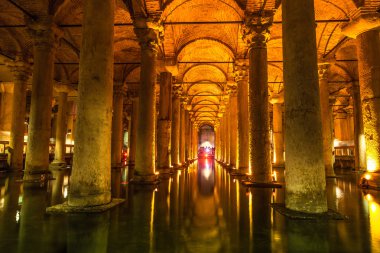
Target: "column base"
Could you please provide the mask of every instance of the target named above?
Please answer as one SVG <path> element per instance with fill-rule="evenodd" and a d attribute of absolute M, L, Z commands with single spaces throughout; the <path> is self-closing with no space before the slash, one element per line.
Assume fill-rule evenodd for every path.
<path fill-rule="evenodd" d="M 160 174 L 160 176 L 163 174 L 173 174 L 173 172 L 172 167 L 165 166 L 163 167 L 159 167 L 158 170 Z"/>
<path fill-rule="evenodd" d="M 137 184 L 145 184 L 149 185 L 154 184 L 158 184 L 159 182 L 158 175 L 154 174 L 144 175 L 137 175 L 135 174 L 131 180 L 130 183 Z"/>
<path fill-rule="evenodd" d="M 91 206 L 72 206 L 68 205 L 68 201 L 62 204 L 52 206 L 47 208 L 46 211 L 47 213 L 52 214 L 73 213 L 98 213 L 103 212 L 116 206 L 124 202 L 126 200 L 122 199 L 111 199 L 113 200 L 109 203 L 103 205 Z"/>
<path fill-rule="evenodd" d="M 55 160 L 49 165 L 49 170 L 62 170 L 67 169 L 67 165 L 65 161 L 61 161 Z"/>
<path fill-rule="evenodd" d="M 124 167 L 122 163 L 121 162 L 119 163 L 113 163 L 111 164 L 111 168 L 120 168 Z"/>
<path fill-rule="evenodd" d="M 247 177 L 247 179 L 249 175 L 247 174 L 248 172 L 241 171 L 240 169 L 238 170 L 239 169 L 235 169 L 231 171 L 230 174 L 231 176 L 236 177 Z"/>
<path fill-rule="evenodd" d="M 272 168 L 285 168 L 285 163 L 279 163 L 277 164 L 272 164 Z"/>
<path fill-rule="evenodd" d="M 350 217 L 341 214 L 331 209 L 328 209 L 327 212 L 319 213 L 308 213 L 297 211 L 292 210 L 285 207 L 285 204 L 277 203 L 273 203 L 275 204 L 271 204 L 271 206 L 274 210 L 287 217 L 291 219 L 308 220 L 348 220 L 349 218 Z"/>
<path fill-rule="evenodd" d="M 173 170 L 182 170 L 184 166 L 183 164 L 175 164 L 177 165 L 173 165 Z"/>
<path fill-rule="evenodd" d="M 47 169 L 35 169 L 31 170 L 24 170 L 23 182 L 25 183 L 29 183 L 33 184 L 35 183 L 39 184 L 42 182 L 46 182 L 44 181 L 49 180 L 51 172 Z"/>
<path fill-rule="evenodd" d="M 360 179 L 360 186 L 363 188 L 369 189 L 380 190 L 380 173 L 376 172 L 372 173 L 367 172 L 363 174 Z"/>
<path fill-rule="evenodd" d="M 256 182 L 252 181 L 248 176 L 248 179 L 246 180 L 242 180 L 242 184 L 245 186 L 255 188 L 282 188 L 282 184 L 281 183 L 271 182 Z"/>

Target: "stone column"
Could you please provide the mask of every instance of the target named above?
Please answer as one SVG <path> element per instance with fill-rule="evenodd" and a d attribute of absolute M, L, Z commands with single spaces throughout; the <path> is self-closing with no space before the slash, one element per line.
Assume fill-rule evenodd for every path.
<path fill-rule="evenodd" d="M 178 167 L 180 163 L 179 157 L 180 137 L 180 100 L 178 92 L 179 87 L 175 87 L 175 88 L 172 101 L 172 128 L 171 137 L 172 135 L 171 144 L 171 158 L 172 164 L 174 167 Z"/>
<path fill-rule="evenodd" d="M 69 144 L 72 144 L 74 140 L 74 126 L 75 108 L 75 101 L 69 101 L 68 104 L 67 124 L 67 130 L 68 134 L 67 136 L 67 140 Z"/>
<path fill-rule="evenodd" d="M 189 108 L 188 109 L 187 105 L 184 105 L 186 106 L 185 111 L 185 162 L 187 163 L 190 159 L 191 139 L 191 129 L 190 125 Z"/>
<path fill-rule="evenodd" d="M 31 69 L 30 65 L 21 59 L 17 57 L 16 61 L 8 62 L 7 64 L 14 77 L 14 87 L 13 102 L 12 106 L 13 110 L 11 125 L 10 138 L 8 152 L 8 165 L 11 170 L 23 170 L 23 155 L 24 137 L 26 106 L 26 97 L 27 83 L 31 73 Z"/>
<path fill-rule="evenodd" d="M 332 116 L 329 101 L 330 92 L 329 94 L 328 75 L 328 70 L 330 65 L 327 63 L 323 63 L 318 66 L 319 81 L 320 101 L 322 124 L 323 150 L 324 161 L 325 169 L 325 173 L 327 177 L 332 177 L 336 175 L 333 168 L 333 153 L 332 155 L 333 141 L 332 131 L 333 125 Z"/>
<path fill-rule="evenodd" d="M 237 162 L 237 154 L 238 156 L 237 147 L 238 142 L 237 135 L 237 123 L 238 119 L 237 110 L 237 100 L 236 87 L 233 87 L 233 90 L 231 90 L 230 101 L 230 119 L 229 117 L 230 125 L 230 163 L 231 167 L 236 168 Z"/>
<path fill-rule="evenodd" d="M 230 137 L 231 129 L 230 124 L 231 122 L 230 117 L 231 113 L 231 109 L 228 104 L 226 109 L 225 116 L 225 127 L 226 125 L 225 131 L 226 129 L 225 138 L 226 138 L 225 145 L 226 143 L 225 155 L 226 157 L 225 164 L 229 166 L 230 164 L 230 157 L 231 153 L 230 152 L 231 148 L 230 143 Z"/>
<path fill-rule="evenodd" d="M 12 118 L 12 112 L 13 108 L 9 105 L 13 105 L 13 96 L 14 84 L 9 82 L 10 83 L 0 83 L 1 94 L 0 119 L 0 140 L 3 141 L 9 141 L 10 137 L 11 126 Z"/>
<path fill-rule="evenodd" d="M 55 145 L 54 160 L 50 165 L 50 169 L 66 169 L 65 153 L 66 155 L 66 145 L 67 123 L 67 106 L 68 94 L 70 90 L 68 86 L 60 84 L 56 84 L 54 87 L 58 94 L 58 109 L 56 127 L 55 141 Z"/>
<path fill-rule="evenodd" d="M 219 141 L 219 127 L 216 123 L 214 126 L 215 140 L 214 144 L 215 150 L 215 152 L 214 156 L 215 160 L 218 160 L 219 159 L 218 155 Z"/>
<path fill-rule="evenodd" d="M 158 130 L 157 151 L 158 169 L 160 173 L 170 173 L 171 167 L 171 153 L 170 155 L 171 147 L 171 137 L 172 101 L 172 74 L 169 72 L 160 72 L 160 85 L 159 108 Z"/>
<path fill-rule="evenodd" d="M 221 119 L 221 162 L 224 163 L 226 162 L 226 126 L 225 117 L 225 113 L 224 113 Z"/>
<path fill-rule="evenodd" d="M 143 99 L 139 105 L 139 112 L 136 148 L 136 161 L 133 181 L 139 183 L 155 183 L 157 180 L 157 176 L 155 173 L 155 150 L 156 144 L 155 140 L 156 128 L 156 96 L 155 92 L 156 76 L 156 62 L 160 32 L 159 27 L 152 23 L 149 23 L 143 19 L 134 20 L 135 31 L 141 48 L 141 67 L 139 93 L 141 99 Z"/>
<path fill-rule="evenodd" d="M 58 39 L 58 30 L 55 24 L 48 20 L 38 23 L 33 23 L 29 25 L 33 40 L 34 62 L 33 69 L 32 92 L 28 134 L 28 140 L 26 154 L 24 180 L 35 179 L 39 179 L 41 173 L 46 173 L 49 167 L 49 142 L 51 130 L 51 107 L 54 69 L 55 51 Z"/>
<path fill-rule="evenodd" d="M 84 16 L 82 32 L 82 42 L 80 62 L 80 69 L 78 91 L 78 108 L 76 125 L 75 144 L 75 149 L 69 190 L 68 205 L 79 208 L 107 204 L 111 202 L 111 140 L 112 118 L 113 83 L 113 75 L 114 53 L 113 47 L 114 21 L 114 11 L 115 5 L 114 1 L 92 0 L 94 1 L 85 1 L 84 8 Z"/>
<path fill-rule="evenodd" d="M 273 104 L 273 135 L 274 157 L 274 162 L 273 160 L 274 165 L 279 166 L 284 166 L 284 145 L 283 124 L 283 113 L 282 106 L 284 101 L 283 96 L 283 94 L 282 94 L 278 96 L 272 95 L 272 96 L 269 103 Z"/>
<path fill-rule="evenodd" d="M 246 66 L 241 62 L 237 62 L 235 65 L 235 73 L 234 71 L 235 80 L 237 83 L 237 91 L 238 109 L 237 113 L 238 117 L 238 128 L 238 156 L 237 167 L 240 174 L 247 174 L 249 171 L 249 124 L 246 122 L 249 116 L 248 109 L 248 90 L 247 73 Z"/>
<path fill-rule="evenodd" d="M 365 139 L 363 123 L 362 110 L 362 106 L 360 96 L 360 88 L 358 82 L 354 81 L 353 85 L 352 94 L 353 100 L 354 122 L 354 132 L 355 154 L 355 170 L 362 171 L 366 170 L 366 154 Z"/>
<path fill-rule="evenodd" d="M 185 163 L 185 128 L 186 124 L 185 119 L 185 111 L 184 107 L 185 103 L 183 102 L 180 109 L 180 143 L 179 148 L 180 158 L 180 162 L 183 166 Z"/>
<path fill-rule="evenodd" d="M 249 46 L 249 114 L 250 128 L 249 132 L 250 136 L 250 163 L 252 167 L 253 179 L 256 182 L 272 182 L 272 176 L 271 150 L 270 141 L 269 110 L 268 80 L 267 57 L 267 42 L 270 36 L 269 33 L 270 19 L 264 24 L 253 25 L 252 23 L 247 22 L 246 28 L 244 36 Z"/>
<path fill-rule="evenodd" d="M 286 184 L 285 197 L 285 204 L 287 208 L 298 211 L 310 213 L 321 213 L 327 211 L 326 187 L 323 153 L 323 143 L 319 91 L 315 25 L 314 0 L 284 0 L 282 5 L 283 11 L 283 30 L 284 66 L 285 122 L 286 168 L 285 180 Z"/>
<path fill-rule="evenodd" d="M 123 85 L 113 85 L 113 104 L 112 125 L 111 148 L 111 168 L 117 169 L 122 167 L 122 160 L 123 138 L 123 111 L 124 113 L 123 106 L 124 94 Z"/>
<path fill-rule="evenodd" d="M 366 149 L 366 162 L 368 172 L 380 171 L 380 87 L 380 45 L 379 30 L 371 30 L 358 35 L 357 40 L 357 51 L 361 102 L 363 110 L 362 109 Z"/>
<path fill-rule="evenodd" d="M 138 123 L 139 113 L 138 115 L 139 107 L 139 101 L 138 92 L 136 91 L 128 91 L 129 94 L 132 99 L 132 110 L 131 129 L 130 140 L 129 161 L 129 166 L 134 168 L 135 164 L 136 152 L 137 132 L 138 127 Z"/>

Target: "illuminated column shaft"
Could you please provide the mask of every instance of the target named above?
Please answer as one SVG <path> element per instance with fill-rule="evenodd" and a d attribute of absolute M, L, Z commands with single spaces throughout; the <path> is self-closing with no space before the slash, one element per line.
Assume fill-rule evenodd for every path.
<path fill-rule="evenodd" d="M 32 91 L 31 103 L 28 132 L 28 139 L 25 163 L 25 169 L 24 180 L 41 178 L 39 173 L 48 171 L 49 165 L 49 145 L 51 130 L 51 106 L 53 86 L 54 65 L 55 55 L 55 47 L 57 40 L 56 33 L 56 28 L 53 24 L 47 25 L 35 24 L 31 24 L 31 30 L 34 44 L 33 48 L 34 64 L 33 68 Z"/>
<path fill-rule="evenodd" d="M 172 74 L 169 72 L 160 72 L 160 85 L 159 108 L 158 130 L 157 137 L 158 135 L 157 145 L 157 158 L 158 168 L 161 173 L 167 173 L 170 171 L 171 163 L 171 157 L 170 153 L 171 147 L 171 124 L 172 112 L 171 108 L 172 100 L 171 93 L 172 95 Z"/>
<path fill-rule="evenodd" d="M 237 112 L 237 95 L 235 91 L 231 93 L 230 112 L 230 125 L 231 129 L 230 134 L 230 162 L 231 166 L 236 167 L 237 163 L 237 135 L 237 123 L 238 119 Z"/>
<path fill-rule="evenodd" d="M 114 30 L 113 26 L 115 5 L 113 1 L 94 0 L 85 2 L 84 9 L 83 29 L 82 44 L 80 62 L 80 70 L 78 92 L 78 108 L 76 125 L 75 148 L 69 193 L 68 204 L 71 206 L 83 207 L 107 204 L 111 201 L 111 140 L 112 118 L 113 84 L 113 67 L 114 61 L 113 38 Z"/>
<path fill-rule="evenodd" d="M 70 135 L 68 135 L 69 144 L 70 143 L 73 141 L 74 141 L 74 133 L 73 135 L 74 129 L 74 116 L 75 102 L 73 101 L 69 101 L 68 107 L 67 122 L 67 130 Z"/>
<path fill-rule="evenodd" d="M 359 84 L 360 83 L 356 82 L 353 85 L 353 101 L 354 107 L 353 105 L 354 115 L 354 132 L 355 154 L 355 170 L 366 170 L 366 154 L 365 139 L 363 123 L 362 112 L 362 106 L 360 96 L 360 89 Z"/>
<path fill-rule="evenodd" d="M 226 154 L 227 137 L 226 139 L 227 134 L 226 133 L 227 129 L 226 122 L 226 116 L 227 112 L 224 112 L 222 120 L 222 137 L 221 135 L 222 141 L 222 160 L 220 160 L 224 163 L 226 163 L 227 159 Z"/>
<path fill-rule="evenodd" d="M 198 154 L 197 151 L 198 153 L 198 133 L 197 129 L 193 124 L 192 129 L 194 130 L 192 130 L 193 146 L 193 158 L 197 158 Z"/>
<path fill-rule="evenodd" d="M 267 64 L 267 48 L 266 44 L 269 37 L 269 29 L 264 27 L 261 29 L 257 29 L 253 31 L 253 37 L 251 41 L 249 52 L 249 61 L 250 65 L 249 72 L 249 103 L 250 125 L 250 163 L 251 163 L 254 181 L 259 182 L 272 182 L 272 176 L 271 150 L 270 141 L 269 112 L 268 80 Z"/>
<path fill-rule="evenodd" d="M 322 125 L 321 120 L 318 75 L 314 4 L 314 0 L 284 0 L 282 5 L 283 13 L 284 83 L 285 105 L 285 143 L 286 147 L 285 202 L 286 207 L 293 210 L 312 213 L 327 212 L 326 186 L 323 153 Z"/>
<path fill-rule="evenodd" d="M 223 158 L 224 140 L 223 136 L 224 132 L 224 126 L 223 115 L 220 119 L 220 123 L 219 138 L 220 142 L 219 140 L 220 145 L 219 150 L 219 161 L 222 162 L 223 162 Z"/>
<path fill-rule="evenodd" d="M 18 59 L 14 62 L 8 64 L 12 73 L 14 77 L 14 88 L 13 101 L 12 105 L 13 111 L 11 125 L 11 129 L 9 145 L 10 151 L 8 154 L 8 163 L 9 167 L 13 170 L 22 170 L 23 166 L 23 157 L 24 135 L 25 124 L 26 104 L 26 98 L 27 82 L 31 73 L 30 67 L 27 63 L 23 62 Z"/>
<path fill-rule="evenodd" d="M 51 168 L 57 167 L 61 168 L 65 168 L 66 164 L 65 160 L 66 148 L 65 144 L 66 144 L 67 122 L 67 105 L 68 91 L 59 90 L 58 95 L 58 106 L 57 123 L 55 141 L 55 147 L 54 160 L 51 165 Z"/>
<path fill-rule="evenodd" d="M 121 166 L 122 160 L 123 136 L 123 99 L 124 95 L 123 90 L 123 85 L 113 85 L 113 104 L 112 125 L 111 148 L 111 167 L 116 168 Z"/>
<path fill-rule="evenodd" d="M 225 163 L 228 165 L 230 165 L 230 157 L 231 153 L 230 152 L 231 148 L 230 143 L 230 137 L 231 129 L 230 122 L 231 124 L 230 115 L 231 109 L 228 105 L 225 116 L 226 132 L 226 159 Z"/>
<path fill-rule="evenodd" d="M 274 155 L 275 165 L 279 166 L 284 165 L 284 137 L 283 133 L 282 114 L 282 103 L 274 103 L 273 106 L 273 133 Z"/>
<path fill-rule="evenodd" d="M 332 153 L 333 141 L 332 130 L 333 124 L 331 110 L 329 102 L 330 101 L 329 97 L 330 95 L 329 91 L 328 78 L 328 72 L 329 64 L 319 64 L 318 70 L 319 76 L 320 103 L 321 110 L 322 124 L 323 149 L 323 153 L 325 169 L 326 176 L 336 176 L 333 167 L 333 157 Z"/>
<path fill-rule="evenodd" d="M 136 149 L 137 135 L 138 123 L 139 113 L 138 115 L 139 109 L 139 99 L 136 93 L 132 96 L 132 113 L 131 128 L 131 132 L 129 156 L 129 165 L 133 167 L 134 167 L 135 163 L 136 155 Z"/>
<path fill-rule="evenodd" d="M 249 124 L 246 122 L 249 116 L 248 107 L 248 91 L 247 72 L 244 66 L 237 66 L 237 70 L 235 72 L 235 79 L 238 85 L 237 85 L 238 115 L 238 148 L 237 146 L 238 152 L 238 158 L 237 165 L 240 173 L 245 174 L 249 172 Z"/>
<path fill-rule="evenodd" d="M 0 110 L 1 108 L 0 117 L 0 140 L 4 141 L 8 141 L 9 139 L 9 133 L 11 130 L 12 115 L 14 114 L 12 112 L 13 108 L 8 105 L 12 105 L 13 103 L 13 95 L 14 97 L 13 91 L 14 87 L 13 89 L 14 84 L 12 83 L 2 83 L 1 86 L 1 103 Z"/>
<path fill-rule="evenodd" d="M 380 171 L 380 88 L 380 44 L 379 31 L 373 30 L 360 34 L 357 38 L 357 48 L 358 64 L 360 88 L 360 93 L 362 105 L 363 122 L 365 138 L 366 148 L 367 170 L 372 171 Z"/>
<path fill-rule="evenodd" d="M 156 76 L 156 61 L 158 49 L 158 36 L 157 31 L 152 28 L 142 27 L 138 27 L 134 29 L 140 43 L 141 51 L 141 67 L 139 93 L 140 99 L 137 135 L 136 150 L 136 161 L 133 181 L 139 182 L 151 182 L 156 181 L 157 177 L 155 174 L 155 149 L 156 145 L 155 141 L 156 121 L 156 96 L 155 92 Z M 138 25 L 138 20 L 134 22 Z"/>
<path fill-rule="evenodd" d="M 189 160 L 190 156 L 191 142 L 190 124 L 189 115 L 189 111 L 185 110 L 185 162 Z"/>
<path fill-rule="evenodd" d="M 172 165 L 177 168 L 180 163 L 179 157 L 180 137 L 180 101 L 178 94 L 173 96 L 172 113 L 172 128 L 171 151 L 171 155 Z"/>
<path fill-rule="evenodd" d="M 179 147 L 180 157 L 180 163 L 183 164 L 185 163 L 185 144 L 186 146 L 185 139 L 185 124 L 186 126 L 185 117 L 185 110 L 182 105 L 180 109 L 180 143 Z"/>

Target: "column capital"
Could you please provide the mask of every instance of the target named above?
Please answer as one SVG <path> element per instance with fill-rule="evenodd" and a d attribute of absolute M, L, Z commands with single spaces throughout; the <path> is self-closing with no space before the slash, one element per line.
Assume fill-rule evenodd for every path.
<path fill-rule="evenodd" d="M 351 15 L 351 22 L 342 25 L 341 28 L 341 32 L 345 35 L 352 38 L 356 38 L 359 35 L 363 33 L 371 30 L 380 29 L 380 13 L 372 8 L 361 7 L 352 12 Z"/>
<path fill-rule="evenodd" d="M 239 81 L 247 80 L 248 76 L 248 66 L 244 64 L 239 64 L 235 63 L 233 76 L 236 82 L 241 82 Z"/>
<path fill-rule="evenodd" d="M 328 77 L 329 67 L 330 69 L 331 64 L 326 62 L 324 63 L 319 63 L 318 66 L 318 70 L 319 80 L 327 79 Z"/>
<path fill-rule="evenodd" d="M 246 14 L 244 22 L 242 26 L 242 38 L 247 45 L 249 49 L 254 48 L 266 48 L 266 45 L 270 38 L 270 32 L 269 28 L 271 27 L 273 19 L 273 14 L 269 14 L 263 17 L 256 15 L 250 14 Z"/>
<path fill-rule="evenodd" d="M 115 85 L 114 83 L 113 88 L 113 95 L 116 96 L 123 96 L 127 94 L 127 92 L 124 85 L 122 84 L 117 84 Z"/>
<path fill-rule="evenodd" d="M 63 82 L 55 82 L 54 85 L 54 90 L 59 93 L 69 93 L 73 91 L 75 91 L 74 87 L 71 85 L 67 83 Z"/>
<path fill-rule="evenodd" d="M 164 72 L 168 72 L 172 74 L 172 76 L 177 76 L 178 74 L 178 67 L 177 60 L 174 58 L 165 58 L 157 61 L 157 68 L 158 73 Z"/>
<path fill-rule="evenodd" d="M 40 49 L 44 50 L 54 48 L 59 44 L 59 40 L 63 37 L 63 32 L 53 21 L 53 17 L 48 17 L 37 21 L 27 20 L 28 33 L 32 36 L 34 46 Z"/>
<path fill-rule="evenodd" d="M 237 95 L 237 84 L 235 83 L 230 82 L 226 85 L 228 85 L 227 88 L 227 93 L 231 95 L 232 97 L 236 97 Z"/>
<path fill-rule="evenodd" d="M 283 104 L 284 102 L 284 91 L 283 89 L 280 93 L 276 93 L 272 92 L 270 94 L 269 103 L 274 104 L 272 105 L 277 104 Z"/>
<path fill-rule="evenodd" d="M 32 68 L 30 64 L 26 61 L 24 60 L 20 57 L 16 57 L 16 59 L 14 60 L 9 60 L 5 62 L 6 66 L 8 67 L 10 71 L 13 75 L 16 80 L 18 80 L 26 82 L 30 77 L 32 72 Z"/>
<path fill-rule="evenodd" d="M 173 85 L 172 90 L 173 96 L 178 97 L 176 98 L 180 98 L 181 94 L 182 94 L 182 90 L 183 90 L 181 86 L 179 85 Z"/>
<path fill-rule="evenodd" d="M 164 35 L 164 29 L 162 25 L 160 23 L 156 22 L 151 22 L 147 19 L 143 18 L 138 18 L 133 21 L 134 29 L 134 31 L 136 35 L 142 50 L 150 50 L 157 53 L 158 49 L 159 45 L 160 45 Z"/>
<path fill-rule="evenodd" d="M 126 92 L 126 96 L 132 99 L 138 98 L 139 96 L 139 94 L 138 89 L 128 89 Z"/>

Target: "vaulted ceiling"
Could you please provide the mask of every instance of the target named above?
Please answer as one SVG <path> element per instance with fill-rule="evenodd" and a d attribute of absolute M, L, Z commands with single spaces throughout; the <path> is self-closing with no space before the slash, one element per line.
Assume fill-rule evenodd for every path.
<path fill-rule="evenodd" d="M 164 26 L 164 38 L 160 46 L 159 59 L 170 58 L 177 62 L 179 71 L 175 79 L 176 85 L 182 86 L 183 95 L 188 103 L 192 105 L 193 117 L 197 118 L 200 124 L 207 122 L 211 124 L 215 123 L 221 102 L 228 94 L 228 87 L 234 80 L 233 76 L 235 60 L 246 58 L 247 48 L 242 39 L 241 30 L 246 13 L 257 15 L 264 12 L 274 12 L 273 24 L 271 28 L 271 38 L 268 44 L 268 77 L 270 94 L 281 93 L 283 88 L 282 29 L 281 1 L 277 0 L 128 0 L 116 0 L 115 25 L 115 53 L 115 82 L 125 83 L 132 89 L 138 86 L 140 70 L 140 48 L 133 30 L 132 17 L 137 14 L 152 17 Z M 22 54 L 33 61 L 32 43 L 26 27 L 26 19 L 33 17 L 52 17 L 65 34 L 57 50 L 55 68 L 55 80 L 77 85 L 78 81 L 79 56 L 81 45 L 81 26 L 83 14 L 83 0 L 43 0 L 39 1 L 21 0 L 0 0 L 0 81 L 11 81 L 12 77 L 2 62 L 7 59 L 14 59 L 17 54 Z M 380 0 L 315 0 L 315 15 L 317 22 L 316 28 L 318 53 L 321 60 L 333 61 L 329 80 L 331 94 L 336 96 L 341 104 L 347 104 L 346 98 L 352 81 L 357 79 L 357 67 L 355 41 L 344 36 L 340 31 L 341 24 L 349 22 L 351 13 L 361 6 L 379 9 Z"/>

